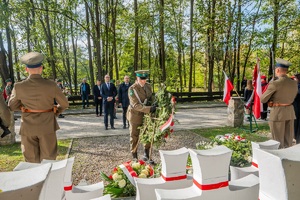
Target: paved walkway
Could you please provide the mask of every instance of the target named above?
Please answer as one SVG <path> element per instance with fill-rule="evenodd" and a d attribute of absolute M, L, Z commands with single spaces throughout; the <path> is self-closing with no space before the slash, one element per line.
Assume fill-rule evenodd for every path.
<path fill-rule="evenodd" d="M 60 126 L 60 130 L 57 131 L 57 135 L 58 139 L 77 138 L 92 137 L 103 136 L 118 135 L 129 134 L 129 130 L 123 128 L 121 108 L 118 109 L 117 116 L 118 119 L 115 119 L 115 130 L 104 130 L 104 120 L 103 116 L 99 117 L 96 117 L 94 108 L 93 107 L 89 109 L 69 109 L 64 112 L 65 118 L 58 118 L 58 122 Z M 177 110 L 175 116 L 179 123 L 175 124 L 174 130 L 184 130 L 202 128 L 215 127 L 219 127 L 226 126 L 227 120 L 227 106 L 223 103 L 218 103 L 210 104 L 206 103 L 202 104 L 200 103 L 198 104 L 177 104 Z M 15 123 L 15 130 L 17 134 L 16 139 L 20 142 L 20 136 L 18 135 L 20 127 L 20 113 L 15 113 L 18 119 Z M 263 123 L 262 121 L 257 123 Z"/>

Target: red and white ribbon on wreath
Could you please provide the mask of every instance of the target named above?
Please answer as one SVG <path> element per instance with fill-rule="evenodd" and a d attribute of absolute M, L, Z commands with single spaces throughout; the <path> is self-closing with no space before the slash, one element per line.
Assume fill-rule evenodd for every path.
<path fill-rule="evenodd" d="M 120 165 L 119 166 L 127 177 L 128 177 L 129 180 L 133 186 L 136 186 L 134 179 L 134 177 L 138 177 L 137 174 L 133 169 L 130 164 L 131 162 L 132 161 L 127 161 L 129 162 L 126 162 Z"/>
<path fill-rule="evenodd" d="M 162 132 L 171 126 L 171 125 L 173 121 L 173 127 L 174 125 L 173 118 L 173 114 L 171 114 L 169 118 L 160 128 L 161 132 Z"/>

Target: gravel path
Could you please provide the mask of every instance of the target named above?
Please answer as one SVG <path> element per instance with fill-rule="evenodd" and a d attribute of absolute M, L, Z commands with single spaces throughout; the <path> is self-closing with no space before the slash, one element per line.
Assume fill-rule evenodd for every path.
<path fill-rule="evenodd" d="M 90 183 L 95 183 L 101 181 L 100 175 L 100 171 L 104 172 L 105 174 L 110 175 L 113 168 L 124 162 L 132 159 L 129 146 L 129 133 L 128 135 L 110 136 L 98 137 L 90 138 L 74 139 L 73 145 L 70 153 L 70 157 L 75 156 L 75 161 L 73 171 L 73 182 L 76 186 L 81 179 L 85 179 Z M 174 133 L 160 149 L 168 150 L 172 150 L 177 149 L 183 147 L 191 148 L 195 148 L 196 143 L 200 141 L 206 139 L 190 131 L 186 130 L 187 131 L 175 131 Z M 156 163 L 160 163 L 159 153 L 157 149 L 154 149 L 152 158 Z M 141 158 L 143 154 L 143 148 L 141 144 L 140 145 L 138 151 L 139 158 Z"/>

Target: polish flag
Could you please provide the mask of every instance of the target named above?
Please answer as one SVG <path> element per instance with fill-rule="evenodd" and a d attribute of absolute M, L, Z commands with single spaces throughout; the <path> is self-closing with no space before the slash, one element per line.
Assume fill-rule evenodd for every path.
<path fill-rule="evenodd" d="M 228 78 L 225 72 L 223 71 L 225 79 L 224 87 L 223 100 L 228 106 L 231 95 L 231 92 L 233 89 L 234 88 L 231 82 Z"/>
<path fill-rule="evenodd" d="M 254 102 L 252 110 L 253 110 L 253 114 L 257 120 L 259 117 L 260 119 L 261 113 L 263 111 L 263 107 L 261 101 L 260 101 L 262 93 L 261 81 L 260 66 L 260 59 L 257 59 L 257 63 L 255 66 L 253 74 L 253 78 L 254 94 Z"/>

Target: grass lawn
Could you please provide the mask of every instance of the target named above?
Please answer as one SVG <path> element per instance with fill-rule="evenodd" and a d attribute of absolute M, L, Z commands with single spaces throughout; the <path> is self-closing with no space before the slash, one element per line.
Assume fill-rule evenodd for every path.
<path fill-rule="evenodd" d="M 8 171 L 12 171 L 17 164 L 22 161 L 24 161 L 24 158 L 21 151 L 20 144 L 21 143 L 16 143 L 12 145 L 0 146 L 0 172 Z M 69 145 L 70 145 L 71 139 L 66 139 L 68 140 L 58 140 L 58 153 L 57 160 L 61 160 L 64 159 L 67 153 Z"/>
<path fill-rule="evenodd" d="M 246 130 L 250 128 L 248 127 L 237 128 L 229 127 L 212 128 L 202 129 L 196 129 L 192 131 L 206 138 L 209 138 L 214 137 L 217 135 L 223 135 L 228 133 L 241 135 L 242 134 L 247 140 L 259 142 L 265 141 L 269 139 L 267 136 L 270 131 L 269 126 L 267 123 L 262 123 L 264 124 L 258 124 L 258 131 L 253 133 L 250 133 L 250 132 Z"/>

